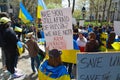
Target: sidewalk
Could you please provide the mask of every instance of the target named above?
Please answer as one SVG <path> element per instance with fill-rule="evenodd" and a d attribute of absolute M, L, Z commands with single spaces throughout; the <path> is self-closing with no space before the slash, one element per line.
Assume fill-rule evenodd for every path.
<path fill-rule="evenodd" d="M 17 72 L 21 74 L 23 74 L 23 76 L 19 78 L 13 79 L 16 80 L 38 80 L 37 72 L 36 74 L 32 74 L 32 72 L 30 64 L 30 59 L 28 55 L 28 53 L 26 50 L 25 53 L 20 56 L 19 59 L 17 67 Z M 2 69 L 1 55 L 1 48 L 0 50 L 0 80 L 8 80 L 9 77 L 9 73 L 6 71 L 2 71 L 1 67 Z"/>
<path fill-rule="evenodd" d="M 32 72 L 30 64 L 30 59 L 27 51 L 24 51 L 26 52 L 22 54 L 19 58 L 18 64 L 17 67 L 17 72 L 21 74 L 23 74 L 25 75 L 19 78 L 13 79 L 16 80 L 38 80 L 38 76 L 36 72 L 36 74 L 32 74 Z M 3 72 L 1 68 L 2 68 L 1 55 L 1 48 L 0 51 L 0 80 L 8 80 L 9 76 L 9 73 L 7 72 Z M 71 79 L 74 80 L 76 79 Z M 74 72 L 75 72 L 75 71 L 74 70 Z"/>

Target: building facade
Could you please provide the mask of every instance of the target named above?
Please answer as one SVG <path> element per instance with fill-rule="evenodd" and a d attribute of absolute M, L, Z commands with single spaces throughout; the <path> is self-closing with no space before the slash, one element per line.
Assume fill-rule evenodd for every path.
<path fill-rule="evenodd" d="M 114 0 L 112 1 L 111 12 L 110 10 L 111 15 L 111 19 L 116 21 L 120 21 L 120 0 Z"/>
<path fill-rule="evenodd" d="M 111 7 L 109 13 L 110 18 L 109 19 L 111 22 L 116 21 L 120 21 L 120 0 L 112 0 Z M 103 12 L 104 3 L 102 1 L 99 5 L 98 3 L 98 9 L 96 10 L 98 10 L 97 16 L 96 14 L 95 10 L 94 9 L 93 4 L 90 4 L 90 18 L 92 18 L 92 20 L 96 20 L 96 16 L 98 17 L 97 18 L 99 19 L 97 20 L 102 20 Z M 104 14 L 104 20 L 107 20 L 108 14 L 108 10 L 110 2 L 110 0 L 108 0 L 106 4 L 105 13 L 104 12 L 105 16 Z"/>
<path fill-rule="evenodd" d="M 10 3 L 10 0 L 0 0 L 0 12 L 5 12 L 9 13 L 10 16 L 14 15 L 13 14 L 13 7 Z"/>

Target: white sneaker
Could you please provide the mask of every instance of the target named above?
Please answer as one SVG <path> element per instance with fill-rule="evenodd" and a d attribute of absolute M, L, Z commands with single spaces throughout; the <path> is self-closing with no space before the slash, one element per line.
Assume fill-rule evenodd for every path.
<path fill-rule="evenodd" d="M 24 75 L 22 74 L 15 73 L 11 75 L 11 77 L 12 79 L 21 77 L 22 76 Z"/>

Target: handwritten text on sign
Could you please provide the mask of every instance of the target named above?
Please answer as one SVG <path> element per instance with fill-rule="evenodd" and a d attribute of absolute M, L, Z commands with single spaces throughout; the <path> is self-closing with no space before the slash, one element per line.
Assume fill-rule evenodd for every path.
<path fill-rule="evenodd" d="M 101 54 L 78 54 L 77 57 L 77 65 L 78 63 L 77 70 L 77 80 L 120 80 L 120 53 L 107 53 L 103 54 L 103 53 Z"/>
<path fill-rule="evenodd" d="M 49 46 L 50 50 L 51 49 L 55 48 L 63 50 L 64 49 L 73 49 L 73 41 L 72 41 L 73 39 L 72 34 L 73 36 L 72 23 L 72 18 L 71 9 L 69 8 L 61 8 L 63 9 L 59 9 L 47 10 L 41 11 L 42 19 L 42 24 L 46 40 L 46 45 Z"/>

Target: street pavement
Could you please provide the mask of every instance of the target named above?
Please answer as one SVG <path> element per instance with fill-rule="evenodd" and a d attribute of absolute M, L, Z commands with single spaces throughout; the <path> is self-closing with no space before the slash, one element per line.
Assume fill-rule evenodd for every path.
<path fill-rule="evenodd" d="M 16 71 L 17 69 L 17 73 L 24 75 L 23 76 L 19 78 L 13 79 L 16 80 L 38 80 L 38 76 L 37 73 L 33 74 L 31 69 L 30 62 L 30 58 L 27 51 L 24 52 L 26 53 L 24 53 L 20 56 L 18 62 L 17 67 Z M 10 76 L 9 72 L 5 71 L 2 70 L 2 66 L 1 55 L 1 48 L 0 50 L 0 80 L 8 80 L 9 78 L 9 74 Z"/>
<path fill-rule="evenodd" d="M 30 63 L 30 58 L 28 54 L 28 52 L 26 49 L 25 52 L 20 56 L 18 62 L 17 67 L 16 71 L 17 69 L 17 73 L 22 74 L 23 74 L 23 76 L 19 78 L 13 79 L 16 80 L 38 80 L 38 76 L 37 73 L 33 74 L 32 71 Z M 1 53 L 1 47 L 0 50 L 0 80 L 10 80 L 8 79 L 10 74 L 6 71 L 3 71 L 2 68 Z M 74 74 L 77 74 L 75 72 L 77 71 L 74 70 L 73 73 L 73 75 L 76 76 Z M 76 79 L 71 79 L 74 80 Z M 74 67 L 73 70 L 74 69 L 75 69 Z"/>

